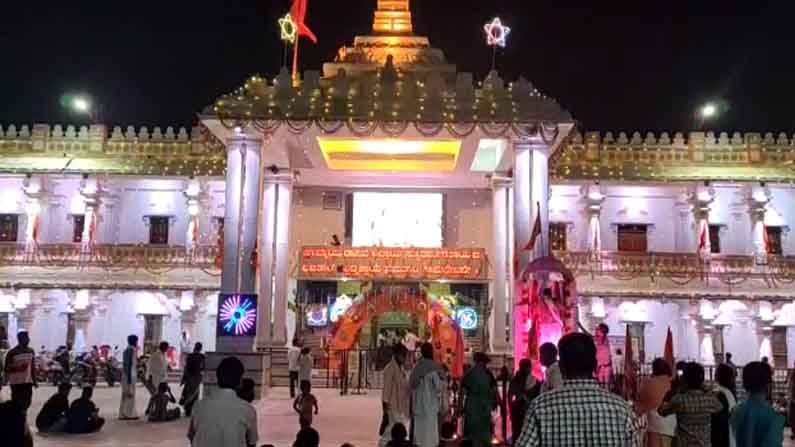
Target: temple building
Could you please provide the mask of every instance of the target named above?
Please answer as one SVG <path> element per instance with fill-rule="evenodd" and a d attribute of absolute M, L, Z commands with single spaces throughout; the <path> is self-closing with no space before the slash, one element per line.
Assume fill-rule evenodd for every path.
<path fill-rule="evenodd" d="M 623 343 L 628 325 L 641 362 L 662 354 L 666 332 L 672 330 L 676 357 L 714 364 L 730 351 L 738 365 L 767 356 L 781 369 L 795 361 L 795 239 L 789 236 L 795 220 L 795 138 L 782 134 L 689 132 L 659 134 L 588 132 L 577 128 L 572 114 L 524 78 L 505 80 L 494 70 L 477 83 L 475 74 L 459 72 L 426 37 L 413 35 L 409 0 L 378 0 L 371 35 L 359 36 L 318 71 L 305 71 L 296 83 L 285 69 L 272 79 L 250 75 L 239 89 L 211 102 L 194 129 L 6 124 L 0 128 L 0 325 L 7 327 L 13 345 L 17 329 L 29 329 L 34 347 L 52 350 L 69 342 L 82 351 L 94 345 L 123 345 L 127 334 L 138 334 L 148 349 L 163 339 L 178 347 L 183 332 L 210 351 L 252 353 L 274 384 L 279 354 L 296 335 L 319 351 L 334 344 L 335 325 L 351 308 L 374 294 L 396 301 L 408 297 L 442 303 L 463 330 L 468 351 L 481 349 L 510 357 L 514 351 L 514 310 L 519 303 L 516 277 L 532 260 L 552 252 L 574 275 L 577 285 L 579 321 L 588 331 L 604 321 L 615 344 Z M 394 312 L 371 312 L 347 346 L 373 350 L 390 337 L 429 337 L 431 330 L 423 319 L 396 306 Z M 532 246 L 534 222 L 539 221 L 542 234 Z M 246 299 L 254 313 L 246 319 Z"/>

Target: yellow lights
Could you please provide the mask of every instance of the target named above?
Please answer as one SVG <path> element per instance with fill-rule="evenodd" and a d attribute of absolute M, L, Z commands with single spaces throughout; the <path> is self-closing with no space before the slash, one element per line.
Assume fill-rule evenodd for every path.
<path fill-rule="evenodd" d="M 297 37 L 298 29 L 289 12 L 283 18 L 278 19 L 278 23 L 280 31 L 280 36 L 281 40 L 285 42 L 290 44 L 294 44 Z"/>
<path fill-rule="evenodd" d="M 319 146 L 329 169 L 334 170 L 381 171 L 418 172 L 449 172 L 455 169 L 461 147 L 461 141 L 453 139 L 431 140 L 369 139 L 342 139 L 317 137 Z"/>
<path fill-rule="evenodd" d="M 373 29 L 374 33 L 385 34 L 411 34 L 413 30 L 409 5 L 409 0 L 378 0 L 378 8 L 375 14 Z"/>

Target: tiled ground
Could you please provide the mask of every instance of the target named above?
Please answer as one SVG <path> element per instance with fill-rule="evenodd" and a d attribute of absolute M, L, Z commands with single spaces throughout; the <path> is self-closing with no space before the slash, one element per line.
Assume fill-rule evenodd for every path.
<path fill-rule="evenodd" d="M 188 445 L 186 435 L 188 421 L 184 418 L 175 422 L 159 424 L 150 424 L 143 421 L 118 421 L 117 417 L 120 389 L 100 386 L 95 391 L 95 401 L 101 409 L 101 415 L 107 419 L 106 426 L 100 433 L 87 435 L 67 435 L 47 436 L 35 435 L 34 443 L 36 447 L 113 447 L 119 446 L 139 447 L 167 447 Z M 375 446 L 377 442 L 377 430 L 381 414 L 379 398 L 381 392 L 374 392 L 369 395 L 341 397 L 332 390 L 319 389 L 314 391 L 319 400 L 320 414 L 315 419 L 315 427 L 320 433 L 322 447 L 338 447 L 346 441 L 356 446 Z M 260 444 L 272 444 L 277 447 L 288 447 L 292 445 L 298 428 L 297 417 L 291 408 L 292 402 L 285 387 L 270 390 L 268 399 L 257 403 L 259 422 Z M 44 401 L 55 391 L 51 388 L 43 387 L 37 390 L 31 410 L 31 421 L 35 417 Z M 143 414 L 147 402 L 141 398 L 149 393 L 140 387 L 137 393 L 139 413 Z M 177 386 L 172 384 L 172 389 L 178 397 Z M 3 398 L 8 398 L 7 389 L 3 389 Z M 73 390 L 71 397 L 76 398 L 78 392 Z"/>
<path fill-rule="evenodd" d="M 114 447 L 118 446 L 139 447 L 172 447 L 188 445 L 185 435 L 187 428 L 187 419 L 161 424 L 149 424 L 142 421 L 124 422 L 116 420 L 120 391 L 118 387 L 111 389 L 100 386 L 95 392 L 95 400 L 108 422 L 101 433 L 86 435 L 35 436 L 35 447 Z M 377 428 L 381 414 L 379 399 L 380 392 L 374 391 L 368 395 L 340 397 L 334 390 L 317 389 L 314 393 L 319 397 L 320 415 L 315 418 L 315 425 L 321 436 L 321 446 L 326 447 L 338 447 L 346 441 L 358 447 L 375 447 L 377 442 Z M 259 419 L 260 444 L 272 444 L 278 447 L 288 447 L 292 445 L 297 428 L 297 419 L 291 408 L 291 401 L 285 388 L 278 388 L 270 391 L 268 398 L 257 404 Z M 41 387 L 36 393 L 31 413 L 34 418 L 45 399 L 53 392 L 52 388 Z M 138 407 L 142 415 L 146 402 L 141 397 L 148 393 L 143 389 L 138 389 Z M 787 447 L 795 447 L 788 439 L 783 443 Z M 2 398 L 8 397 L 4 388 Z M 78 393 L 73 391 L 72 398 Z"/>

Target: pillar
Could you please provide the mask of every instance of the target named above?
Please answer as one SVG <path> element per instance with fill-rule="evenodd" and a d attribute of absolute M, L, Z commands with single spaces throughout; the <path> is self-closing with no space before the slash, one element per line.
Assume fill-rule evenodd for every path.
<path fill-rule="evenodd" d="M 766 241 L 765 217 L 766 213 L 766 209 L 771 197 L 769 189 L 762 183 L 750 187 L 748 197 L 749 211 L 752 227 L 753 252 L 758 264 L 765 264 L 767 260 L 768 249 Z"/>
<path fill-rule="evenodd" d="M 45 179 L 40 176 L 29 176 L 24 179 L 22 188 L 25 199 L 26 225 L 25 240 L 26 250 L 31 251 L 35 250 L 39 242 L 42 228 L 41 219 L 42 206 L 46 204 L 47 193 L 44 188 Z"/>
<path fill-rule="evenodd" d="M 519 142 L 514 144 L 515 157 L 514 172 L 514 230 L 518 253 L 519 268 L 521 272 L 532 260 L 547 255 L 549 243 L 548 237 L 549 233 L 548 202 L 549 193 L 548 170 L 549 149 L 548 145 Z M 523 250 L 530 240 L 534 224 L 540 211 L 541 235 L 538 239 L 532 251 Z"/>
<path fill-rule="evenodd" d="M 586 211 L 588 218 L 588 223 L 589 233 L 587 250 L 590 254 L 592 259 L 596 260 L 600 259 L 600 254 L 602 250 L 601 235 L 601 230 L 600 219 L 602 207 L 605 197 L 598 182 L 586 187 L 584 196 L 586 203 Z"/>
<path fill-rule="evenodd" d="M 492 207 L 494 247 L 492 254 L 492 259 L 494 267 L 494 279 L 491 292 L 493 306 L 492 313 L 491 348 L 493 352 L 504 353 L 508 351 L 506 328 L 509 289 L 508 282 L 510 278 L 509 273 L 509 249 L 511 241 L 510 233 L 512 229 L 509 219 L 510 196 L 513 183 L 510 179 L 493 177 L 492 182 Z"/>
<path fill-rule="evenodd" d="M 292 200 L 292 173 L 274 169 L 265 174 L 262 208 L 261 246 L 259 250 L 260 282 L 260 314 L 257 347 L 284 346 L 287 342 L 286 318 L 289 288 L 289 230 Z"/>
<path fill-rule="evenodd" d="M 83 198 L 85 207 L 84 216 L 84 225 L 82 237 L 82 248 L 84 252 L 89 252 L 99 239 L 99 211 L 101 204 L 102 189 L 97 179 L 88 177 L 84 177 L 80 184 L 80 194 Z"/>
<path fill-rule="evenodd" d="M 188 253 L 192 253 L 195 248 L 199 245 L 200 233 L 200 195 L 202 191 L 201 185 L 197 179 L 190 179 L 185 184 L 183 192 L 186 200 L 188 215 L 188 223 L 185 240 L 186 240 L 185 246 Z"/>
<path fill-rule="evenodd" d="M 705 261 L 710 259 L 711 255 L 711 248 L 709 222 L 710 205 L 714 200 L 715 192 L 708 182 L 703 183 L 705 184 L 697 186 L 692 196 L 693 211 L 696 224 L 696 250 L 700 258 Z"/>
<path fill-rule="evenodd" d="M 260 163 L 262 140 L 251 136 L 239 135 L 227 140 L 227 170 L 226 179 L 223 268 L 221 278 L 221 293 L 219 300 L 223 299 L 223 294 L 256 294 L 256 273 L 251 261 L 257 238 L 257 230 L 260 174 L 261 168 Z M 219 333 L 216 337 L 216 350 L 220 352 L 237 353 L 251 352 L 253 348 L 253 340 L 246 337 L 225 337 Z"/>

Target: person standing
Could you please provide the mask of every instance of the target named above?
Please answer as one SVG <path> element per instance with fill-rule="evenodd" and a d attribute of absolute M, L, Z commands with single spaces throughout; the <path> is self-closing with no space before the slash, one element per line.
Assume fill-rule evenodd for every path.
<path fill-rule="evenodd" d="M 543 393 L 529 405 L 524 427 L 516 445 L 520 447 L 592 446 L 609 447 L 638 447 L 643 444 L 640 436 L 643 426 L 643 418 L 637 416 L 630 405 L 620 397 L 601 387 L 594 377 L 597 364 L 597 349 L 592 337 L 583 333 L 569 333 L 559 341 L 560 365 L 564 380 L 562 387 L 553 392 Z"/>
<path fill-rule="evenodd" d="M 672 447 L 676 429 L 676 416 L 672 414 L 666 417 L 660 416 L 658 409 L 671 389 L 672 372 L 671 367 L 663 358 L 657 358 L 652 363 L 652 376 L 645 380 L 641 385 L 639 393 L 638 413 L 646 415 L 648 423 L 646 438 L 646 447 Z"/>
<path fill-rule="evenodd" d="M 183 331 L 181 336 L 180 343 L 180 361 L 179 366 L 184 370 L 186 366 L 187 357 L 192 351 L 193 346 L 191 342 L 190 343 L 190 338 L 187 332 Z"/>
<path fill-rule="evenodd" d="M 299 381 L 299 357 L 301 353 L 300 341 L 296 339 L 292 341 L 292 345 L 288 349 L 287 355 L 288 363 L 289 382 L 290 398 L 294 400 L 296 386 Z"/>
<path fill-rule="evenodd" d="M 147 383 L 147 387 L 151 395 L 157 394 L 156 393 L 160 383 L 167 382 L 168 372 L 168 363 L 166 353 L 169 347 L 169 343 L 164 341 L 159 344 L 158 350 L 152 352 L 147 365 L 147 375 L 148 379 Z"/>
<path fill-rule="evenodd" d="M 511 428 L 513 443 L 515 444 L 522 430 L 527 409 L 530 403 L 540 394 L 541 388 L 541 383 L 536 380 L 532 373 L 532 362 L 528 359 L 522 359 L 519 364 L 519 369 L 512 379 L 509 386 L 509 404 L 511 420 Z"/>
<path fill-rule="evenodd" d="M 498 406 L 497 381 L 487 366 L 490 360 L 485 353 L 479 352 L 472 356 L 475 364 L 463 377 L 461 386 L 464 393 L 464 438 L 471 440 L 474 447 L 484 447 L 490 445 L 493 437 L 494 427 L 492 421 L 492 411 Z"/>
<path fill-rule="evenodd" d="M 313 423 L 313 414 L 317 415 L 319 411 L 319 407 L 317 399 L 311 392 L 311 382 L 307 381 L 301 381 L 301 393 L 295 400 L 293 404 L 293 408 L 299 416 L 299 426 L 304 427 L 311 427 Z"/>
<path fill-rule="evenodd" d="M 433 346 L 429 343 L 424 343 L 421 347 L 422 358 L 418 361 L 411 374 L 409 384 L 411 395 L 411 409 L 413 425 L 413 443 L 419 447 L 437 447 L 439 443 L 439 415 L 441 408 L 441 397 L 443 382 L 440 374 L 441 368 L 433 359 Z"/>
<path fill-rule="evenodd" d="M 715 394 L 704 389 L 704 369 L 699 363 L 690 362 L 685 365 L 682 377 L 685 386 L 679 390 L 672 390 L 658 409 L 661 416 L 675 414 L 677 418 L 677 427 L 676 431 L 677 447 L 711 447 L 711 420 L 712 414 L 720 411 L 722 407 Z"/>
<path fill-rule="evenodd" d="M 561 387 L 563 383 L 563 379 L 557 358 L 558 356 L 558 349 L 554 344 L 549 342 L 541 345 L 539 349 L 540 363 L 546 368 L 545 375 L 545 380 L 542 386 L 542 392 L 550 391 Z"/>
<path fill-rule="evenodd" d="M 614 391 L 618 394 L 623 396 L 624 382 L 625 378 L 624 371 L 624 354 L 620 348 L 615 350 L 615 354 L 612 358 L 612 367 L 613 375 Z"/>
<path fill-rule="evenodd" d="M 383 414 L 379 432 L 381 439 L 380 443 L 382 446 L 389 442 L 392 428 L 398 423 L 406 425 L 409 419 L 409 391 L 407 374 L 404 368 L 408 351 L 403 345 L 396 345 L 393 351 L 393 358 L 383 370 L 383 380 L 382 403 Z"/>
<path fill-rule="evenodd" d="M 119 419 L 124 420 L 133 420 L 138 419 L 136 404 L 135 400 L 137 377 L 137 349 L 138 337 L 135 335 L 129 335 L 127 339 L 128 346 L 125 349 L 122 355 L 122 374 L 121 387 L 122 395 L 119 412 Z"/>
<path fill-rule="evenodd" d="M 255 446 L 258 442 L 257 419 L 256 411 L 253 406 L 238 397 L 235 391 L 240 387 L 245 370 L 241 361 L 235 357 L 227 357 L 221 361 L 216 371 L 218 389 L 209 396 L 204 397 L 194 408 L 187 435 L 192 447 L 244 447 Z"/>
<path fill-rule="evenodd" d="M 311 354 L 310 348 L 306 347 L 301 349 L 298 361 L 299 369 L 299 382 L 303 382 L 306 381 L 311 383 L 312 379 L 313 362 L 313 358 Z"/>
<path fill-rule="evenodd" d="M 20 331 L 17 335 L 18 345 L 6 353 L 5 362 L 5 379 L 11 390 L 11 396 L 12 400 L 19 403 L 25 413 L 31 405 L 33 388 L 38 387 L 36 379 L 35 353 L 29 346 L 30 341 L 29 336 L 27 331 Z"/>
<path fill-rule="evenodd" d="M 778 447 L 783 445 L 783 438 L 784 420 L 771 406 L 766 397 L 770 384 L 769 366 L 759 362 L 750 362 L 742 369 L 742 378 L 743 386 L 749 394 L 749 398 L 737 406 L 730 419 L 730 425 L 734 433 L 737 447 Z"/>
<path fill-rule="evenodd" d="M 597 354 L 597 366 L 596 377 L 599 383 L 603 386 L 609 387 L 613 379 L 612 353 L 608 337 L 609 331 L 609 327 L 604 323 L 600 323 L 595 333 L 594 340 L 596 344 Z"/>
<path fill-rule="evenodd" d="M 729 419 L 731 413 L 737 404 L 734 396 L 729 387 L 734 378 L 734 372 L 727 364 L 721 364 L 716 368 L 715 375 L 715 389 L 716 395 L 721 404 L 721 411 L 713 413 L 711 421 L 711 439 L 712 447 L 735 447 L 735 440 L 730 430 Z"/>
<path fill-rule="evenodd" d="M 194 404 L 198 401 L 201 387 L 203 380 L 203 374 L 205 367 L 205 357 L 202 351 L 203 345 L 197 342 L 194 346 L 193 352 L 186 357 L 181 385 L 183 386 L 180 402 L 184 409 L 186 416 L 190 417 Z"/>

